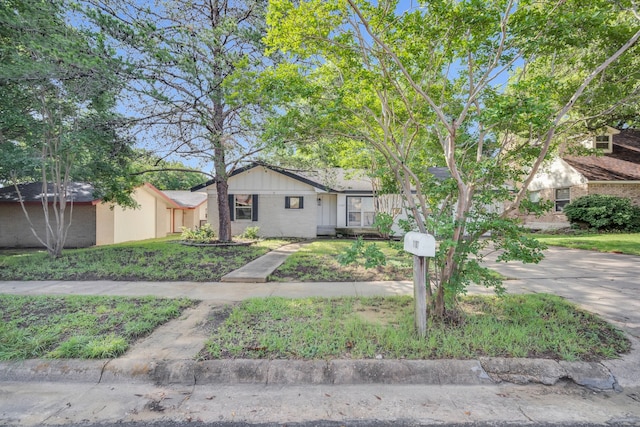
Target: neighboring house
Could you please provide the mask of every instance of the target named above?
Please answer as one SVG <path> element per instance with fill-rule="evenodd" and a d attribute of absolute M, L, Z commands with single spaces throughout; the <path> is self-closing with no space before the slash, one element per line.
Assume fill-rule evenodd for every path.
<path fill-rule="evenodd" d="M 537 174 L 529 188 L 533 201 L 548 200 L 553 202 L 552 211 L 542 217 L 524 216 L 523 220 L 528 227 L 541 229 L 568 226 L 567 218 L 562 212 L 563 206 L 580 197 L 591 194 L 604 194 L 630 198 L 633 203 L 640 206 L 640 130 L 627 129 L 623 130 L 607 128 L 605 132 L 584 142 L 587 147 L 602 151 L 600 155 L 556 157 Z"/>
<path fill-rule="evenodd" d="M 200 204 L 188 202 L 183 203 L 173 199 L 150 184 L 145 184 L 137 188 L 132 195 L 138 205 L 137 209 L 125 208 L 101 201 L 93 196 L 94 189 L 90 184 L 73 182 L 69 185 L 71 205 L 66 214 L 67 221 L 71 215 L 71 222 L 65 247 L 83 247 L 162 237 L 174 231 L 174 218 L 178 217 L 181 224 L 190 224 L 197 220 L 199 224 L 205 196 L 187 192 L 190 201 L 198 197 L 202 200 Z M 0 188 L 0 247 L 38 247 L 42 246 L 33 234 L 21 206 L 18 194 L 14 186 Z M 19 184 L 20 193 L 31 221 L 39 235 L 44 239 L 45 223 L 42 201 L 44 196 L 41 183 Z M 53 187 L 50 183 L 47 193 L 52 194 Z"/>
<path fill-rule="evenodd" d="M 174 209 L 183 209 L 180 205 L 148 182 L 136 188 L 132 196 L 138 207 L 134 209 L 101 202 L 96 205 L 96 240 L 95 245 L 104 245 L 162 237 L 174 232 L 173 225 Z"/>
<path fill-rule="evenodd" d="M 373 225 L 376 209 L 376 201 L 381 204 L 381 198 L 376 200 L 372 180 L 362 172 L 350 171 L 336 168 L 313 172 L 294 172 L 276 167 L 255 163 L 246 167 L 238 169 L 229 176 L 229 202 L 231 219 L 232 235 L 239 235 L 248 227 L 257 226 L 262 237 L 290 237 L 311 238 L 324 235 L 349 234 L 358 234 L 366 232 L 374 232 Z M 208 195 L 208 220 L 217 232 L 218 207 L 215 180 L 211 180 L 204 184 L 194 187 L 192 191 L 205 189 Z M 385 204 L 395 216 L 403 213 L 401 198 L 396 195 L 386 196 Z"/>
<path fill-rule="evenodd" d="M 82 247 L 95 245 L 96 239 L 96 217 L 98 200 L 93 197 L 93 188 L 90 184 L 78 183 L 70 183 L 69 188 L 69 197 L 73 202 L 73 210 L 67 210 L 67 219 L 71 214 L 73 225 L 69 230 L 66 243 L 66 247 Z M 20 199 L 14 186 L 0 188 L 0 247 L 42 247 L 40 243 L 33 234 L 20 204 Z M 44 196 L 41 182 L 18 185 L 26 209 L 33 224 L 41 239 L 45 241 L 45 222 L 42 201 Z M 49 185 L 47 192 L 52 196 L 53 190 L 53 185 Z M 51 218 L 53 218 L 53 211 L 49 211 Z"/>
<path fill-rule="evenodd" d="M 161 191 L 179 207 L 173 207 L 167 210 L 169 228 L 166 232 L 173 233 L 181 232 L 182 227 L 193 229 L 201 226 L 205 223 L 207 218 L 207 196 L 206 192 L 197 192 L 173 190 L 166 190 Z"/>

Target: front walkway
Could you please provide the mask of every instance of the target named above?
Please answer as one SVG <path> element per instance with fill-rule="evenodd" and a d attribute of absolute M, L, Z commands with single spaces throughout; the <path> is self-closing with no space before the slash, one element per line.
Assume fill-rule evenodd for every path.
<path fill-rule="evenodd" d="M 250 262 L 244 266 L 220 278 L 222 282 L 239 282 L 262 283 L 267 282 L 270 275 L 293 253 L 297 252 L 301 247 L 310 242 L 300 242 L 286 245 L 270 252 Z"/>

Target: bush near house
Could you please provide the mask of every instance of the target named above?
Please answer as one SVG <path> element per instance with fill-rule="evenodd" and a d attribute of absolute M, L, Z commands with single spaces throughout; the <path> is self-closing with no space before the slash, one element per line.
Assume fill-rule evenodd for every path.
<path fill-rule="evenodd" d="M 633 232 L 640 231 L 640 208 L 631 204 L 631 199 L 608 195 L 592 194 L 577 199 L 564 207 L 563 212 L 573 227 L 595 229 L 599 231 L 622 231 Z"/>
<path fill-rule="evenodd" d="M 182 227 L 181 239 L 188 242 L 195 243 L 210 243 L 216 241 L 216 234 L 209 223 L 205 223 L 205 224 L 198 228 L 194 229 L 190 229 L 186 227 Z"/>

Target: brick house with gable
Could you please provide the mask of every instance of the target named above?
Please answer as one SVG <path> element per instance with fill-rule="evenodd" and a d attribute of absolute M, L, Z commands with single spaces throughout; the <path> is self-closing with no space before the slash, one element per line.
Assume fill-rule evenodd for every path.
<path fill-rule="evenodd" d="M 640 130 L 634 129 L 619 130 L 608 127 L 606 131 L 586 141 L 585 146 L 601 151 L 600 155 L 578 156 L 568 155 L 554 158 L 539 171 L 529 187 L 532 201 L 549 200 L 553 202 L 552 211 L 541 217 L 521 216 L 526 226 L 537 229 L 547 229 L 568 226 L 568 221 L 562 210 L 565 205 L 582 196 L 593 194 L 602 194 L 630 198 L 633 204 L 640 206 Z"/>

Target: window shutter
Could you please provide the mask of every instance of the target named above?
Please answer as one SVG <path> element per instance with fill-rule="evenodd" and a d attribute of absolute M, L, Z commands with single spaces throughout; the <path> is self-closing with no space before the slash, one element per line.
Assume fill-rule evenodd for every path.
<path fill-rule="evenodd" d="M 290 209 L 290 198 L 289 196 L 285 196 L 285 209 Z"/>
<path fill-rule="evenodd" d="M 259 198 L 257 194 L 253 194 L 255 195 L 252 195 L 252 221 L 258 221 L 258 198 Z"/>
<path fill-rule="evenodd" d="M 234 210 L 235 212 L 234 205 L 235 201 L 233 193 L 228 195 L 228 200 L 230 216 L 230 221 L 234 221 Z"/>

